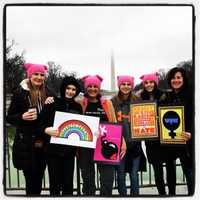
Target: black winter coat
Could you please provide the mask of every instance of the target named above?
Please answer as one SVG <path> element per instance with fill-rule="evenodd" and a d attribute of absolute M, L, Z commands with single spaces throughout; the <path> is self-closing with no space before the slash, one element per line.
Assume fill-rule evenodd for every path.
<path fill-rule="evenodd" d="M 188 162 L 189 165 L 193 163 L 194 161 L 194 100 L 190 91 L 185 90 L 181 90 L 181 91 L 177 93 L 174 91 L 172 91 L 165 93 L 164 97 L 160 103 L 160 105 L 167 106 L 184 106 L 184 117 L 185 127 L 185 131 L 190 132 L 192 135 L 191 139 L 188 141 L 186 145 L 170 146 L 168 147 L 168 151 L 164 152 L 163 156 L 167 158 L 166 159 L 174 158 L 175 159 L 181 156 L 181 154 L 186 154 L 189 159 L 188 158 L 189 164 Z"/>
<path fill-rule="evenodd" d="M 49 155 L 64 156 L 66 157 L 71 156 L 75 156 L 76 150 L 77 148 L 73 146 L 57 144 L 50 143 L 50 136 L 44 133 L 46 127 L 52 127 L 53 125 L 55 113 L 57 111 L 72 113 L 77 114 L 81 114 L 83 113 L 82 108 L 80 104 L 74 101 L 74 99 L 70 100 L 60 99 L 62 98 L 56 98 L 54 102 L 55 103 L 45 105 L 44 110 L 43 108 L 40 126 L 41 130 L 46 137 L 48 138 L 47 153 Z"/>
<path fill-rule="evenodd" d="M 6 117 L 7 122 L 16 127 L 16 133 L 14 138 L 13 149 L 13 163 L 16 168 L 21 169 L 27 169 L 32 167 L 33 165 L 32 160 L 33 162 L 34 150 L 34 145 L 36 140 L 41 140 L 39 141 L 43 142 L 43 147 L 45 147 L 46 140 L 43 133 L 39 131 L 39 122 L 40 114 L 38 111 L 38 116 L 36 120 L 32 121 L 23 120 L 22 118 L 22 114 L 28 111 L 28 110 L 31 106 L 31 104 L 29 94 L 29 90 L 27 90 L 27 84 L 25 87 L 24 84 L 18 87 L 14 92 L 9 109 L 8 108 L 8 113 Z M 47 92 L 47 96 L 49 93 L 51 92 Z"/>
<path fill-rule="evenodd" d="M 154 163 L 160 161 L 162 161 L 162 154 L 161 150 L 160 141 L 158 137 L 157 139 L 146 141 L 145 142 L 147 158 L 149 163 Z M 158 107 L 159 105 L 159 100 L 163 94 L 163 92 L 161 90 L 157 89 L 154 95 L 154 100 L 157 104 Z M 150 99 L 150 98 L 147 92 L 142 90 L 140 94 L 138 94 L 140 99 L 145 101 L 149 101 Z"/>

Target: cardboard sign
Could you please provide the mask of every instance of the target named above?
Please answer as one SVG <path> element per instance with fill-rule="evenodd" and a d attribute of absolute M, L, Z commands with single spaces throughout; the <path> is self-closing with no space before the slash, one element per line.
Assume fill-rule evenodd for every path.
<path fill-rule="evenodd" d="M 53 126 L 54 128 L 59 130 L 59 134 L 55 137 L 51 137 L 50 143 L 51 142 L 52 143 L 68 145 L 84 147 L 91 148 L 95 148 L 96 146 L 97 135 L 99 124 L 99 119 L 98 117 L 94 117 L 82 115 L 56 111 L 54 120 L 54 124 Z"/>
<path fill-rule="evenodd" d="M 101 162 L 101 163 L 114 164 L 116 165 L 119 164 L 120 160 L 120 152 L 122 133 L 122 126 L 118 124 L 104 123 L 100 123 L 99 129 L 100 133 L 100 137 L 98 137 L 96 146 L 94 154 L 94 161 Z"/>
<path fill-rule="evenodd" d="M 160 129 L 160 139 L 161 143 L 170 144 L 185 144 L 185 140 L 182 138 L 181 133 L 183 132 L 184 128 L 184 107 L 182 106 L 172 106 L 170 107 L 159 107 L 159 111 Z"/>
<path fill-rule="evenodd" d="M 135 104 L 131 104 L 130 112 L 131 116 L 131 128 L 132 138 L 135 139 L 145 140 L 146 139 L 153 139 L 158 138 L 157 123 L 157 114 L 156 103 L 139 103 Z"/>

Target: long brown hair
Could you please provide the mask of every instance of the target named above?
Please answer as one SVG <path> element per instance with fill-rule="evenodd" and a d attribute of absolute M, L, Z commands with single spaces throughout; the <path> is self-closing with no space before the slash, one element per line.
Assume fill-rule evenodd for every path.
<path fill-rule="evenodd" d="M 37 106 L 39 100 L 43 106 L 46 99 L 47 96 L 46 91 L 45 84 L 43 84 L 38 88 L 34 87 L 31 82 L 29 78 L 28 85 L 28 86 L 30 90 L 30 94 L 31 106 Z"/>
<path fill-rule="evenodd" d="M 119 90 L 118 93 L 115 97 L 118 102 L 119 103 L 123 103 L 124 99 L 123 100 L 123 95 Z M 133 94 L 132 90 L 129 94 L 128 98 L 127 99 L 131 101 L 133 101 L 137 100 L 137 97 Z"/>

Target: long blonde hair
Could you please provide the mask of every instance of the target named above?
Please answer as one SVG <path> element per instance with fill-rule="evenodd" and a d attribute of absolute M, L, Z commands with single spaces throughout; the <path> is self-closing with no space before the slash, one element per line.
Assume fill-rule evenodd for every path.
<path fill-rule="evenodd" d="M 28 85 L 30 92 L 30 96 L 31 106 L 38 106 L 38 103 L 41 103 L 42 105 L 43 106 L 47 96 L 46 91 L 45 84 L 43 84 L 38 88 L 34 87 L 32 84 L 30 79 L 29 78 Z"/>

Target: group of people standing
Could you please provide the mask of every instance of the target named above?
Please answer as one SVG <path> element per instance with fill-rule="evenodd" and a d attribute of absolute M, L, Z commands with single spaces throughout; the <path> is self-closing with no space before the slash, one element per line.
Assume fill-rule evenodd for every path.
<path fill-rule="evenodd" d="M 156 186 L 158 190 L 159 195 L 166 195 L 165 184 L 163 172 L 163 163 L 166 163 L 168 195 L 176 195 L 176 177 L 175 160 L 179 157 L 185 175 L 188 189 L 188 196 L 194 193 L 194 153 L 193 114 L 192 95 L 188 89 L 186 74 L 183 68 L 174 68 L 169 71 L 167 78 L 171 91 L 165 92 L 158 89 L 159 80 L 157 73 L 141 75 L 142 91 L 133 94 L 134 84 L 134 78 L 128 75 L 120 76 L 117 77 L 118 93 L 109 100 L 105 98 L 101 95 L 101 85 L 103 78 L 98 75 L 89 75 L 82 78 L 84 85 L 84 97 L 77 101 L 76 98 L 79 94 L 81 89 L 78 79 L 72 76 L 65 76 L 61 82 L 59 98 L 52 94 L 45 84 L 45 76 L 48 68 L 45 65 L 26 63 L 24 66 L 27 72 L 27 79 L 23 80 L 13 95 L 6 119 L 11 124 L 16 126 L 16 133 L 13 145 L 13 163 L 15 167 L 22 170 L 25 178 L 27 195 L 40 195 L 42 186 L 42 180 L 46 166 L 48 167 L 50 196 L 73 196 L 73 190 L 74 162 L 76 155 L 78 161 L 83 182 L 82 193 L 86 196 L 93 196 L 96 194 L 95 175 L 95 163 L 93 159 L 94 149 L 88 148 L 63 145 L 50 143 L 50 137 L 58 134 L 58 130 L 53 129 L 53 123 L 56 110 L 57 111 L 100 117 L 100 122 L 105 122 L 118 123 L 122 124 L 122 142 L 120 152 L 120 161 L 119 165 L 102 164 L 98 163 L 97 166 L 100 176 L 100 196 L 112 196 L 112 192 L 115 170 L 117 173 L 117 183 L 119 195 L 124 196 L 128 195 L 126 183 L 126 173 L 129 172 L 131 187 L 130 196 L 139 196 L 139 183 L 138 172 L 144 169 L 146 164 L 143 150 L 140 141 L 136 141 L 131 138 L 130 117 L 130 105 L 137 101 L 153 101 L 160 105 L 183 105 L 185 110 L 185 130 L 181 136 L 186 140 L 186 144 L 177 146 L 170 145 L 166 146 L 161 145 L 159 140 L 149 141 L 145 141 L 148 162 L 152 164 L 154 172 Z"/>

